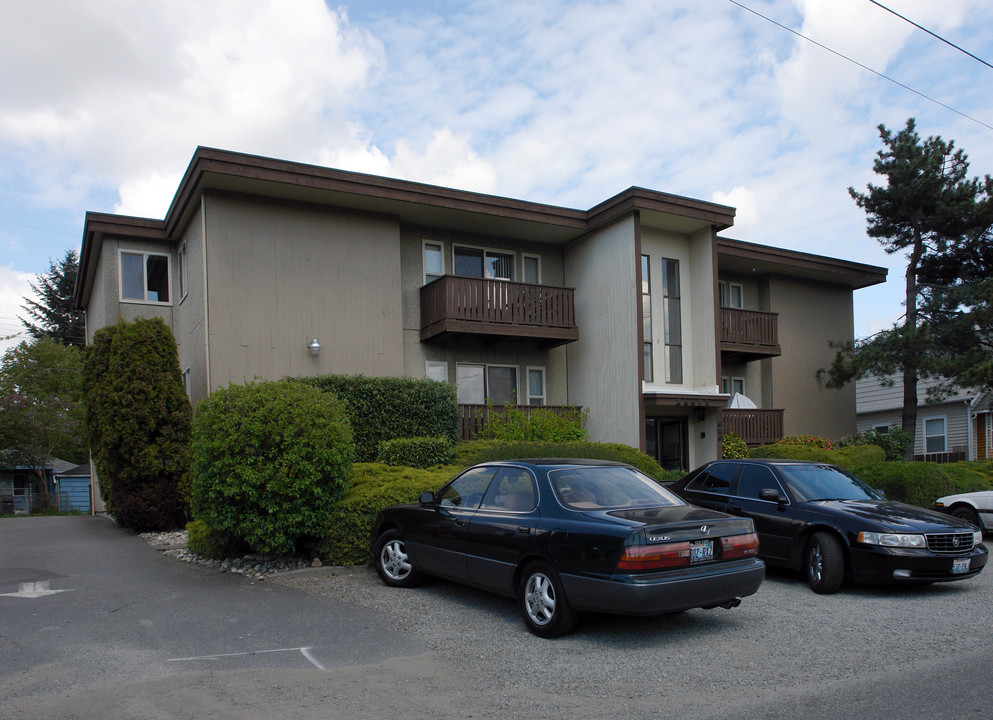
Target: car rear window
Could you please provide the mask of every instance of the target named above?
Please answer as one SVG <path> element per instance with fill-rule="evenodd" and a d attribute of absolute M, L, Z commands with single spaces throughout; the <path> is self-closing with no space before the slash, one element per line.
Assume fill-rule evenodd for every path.
<path fill-rule="evenodd" d="M 632 468 L 616 466 L 592 466 L 559 469 L 550 471 L 548 475 L 554 494 L 564 506 L 579 510 L 605 510 L 638 507 L 659 507 L 685 505 L 684 501 L 661 486 L 646 475 Z"/>

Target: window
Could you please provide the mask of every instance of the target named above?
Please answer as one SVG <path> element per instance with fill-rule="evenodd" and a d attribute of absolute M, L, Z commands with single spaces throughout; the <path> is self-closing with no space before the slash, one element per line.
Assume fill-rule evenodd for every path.
<path fill-rule="evenodd" d="M 425 377 L 429 379 L 448 383 L 448 362 L 430 361 L 426 361 L 425 366 Z"/>
<path fill-rule="evenodd" d="M 478 507 L 491 480 L 497 469 L 496 467 L 482 467 L 470 469 L 451 482 L 437 494 L 436 500 L 441 506 L 451 507 L 474 508 Z"/>
<path fill-rule="evenodd" d="M 466 247 L 455 247 L 454 252 L 454 261 L 455 275 L 481 278 L 513 280 L 513 271 L 514 257 L 512 253 L 504 253 Z"/>
<path fill-rule="evenodd" d="M 925 454 L 943 453 L 946 452 L 946 419 L 943 417 L 924 418 L 924 450 Z"/>
<path fill-rule="evenodd" d="M 776 478 L 768 468 L 760 466 L 748 465 L 743 465 L 735 494 L 739 497 L 758 500 L 762 490 L 773 489 L 781 496 L 786 497 Z"/>
<path fill-rule="evenodd" d="M 188 292 L 188 268 L 187 245 L 184 241 L 180 246 L 178 253 L 179 277 L 179 284 L 180 300 L 184 299 Z"/>
<path fill-rule="evenodd" d="M 642 302 L 643 342 L 644 368 L 643 381 L 652 382 L 654 377 L 653 368 L 653 352 L 651 306 L 651 294 L 650 261 L 648 255 L 641 255 L 641 268 L 642 278 L 641 282 Z"/>
<path fill-rule="evenodd" d="M 739 284 L 722 281 L 719 283 L 720 297 L 720 307 L 743 308 L 743 286 Z"/>
<path fill-rule="evenodd" d="M 428 284 L 444 275 L 444 264 L 441 244 L 425 242 L 423 246 L 424 264 L 424 284 Z"/>
<path fill-rule="evenodd" d="M 528 389 L 528 405 L 539 406 L 546 404 L 545 381 L 545 377 L 544 368 L 537 368 L 527 367 Z"/>
<path fill-rule="evenodd" d="M 483 509 L 494 509 L 518 512 L 525 512 L 533 509 L 537 502 L 537 494 L 535 489 L 534 480 L 527 471 L 517 468 L 501 468 L 491 484 L 482 505 Z"/>
<path fill-rule="evenodd" d="M 540 263 L 540 257 L 532 255 L 523 255 L 523 264 L 524 282 L 532 284 L 540 284 L 541 280 Z"/>
<path fill-rule="evenodd" d="M 192 390 L 191 369 L 187 367 L 183 372 L 182 377 L 183 381 L 184 389 L 188 397 L 192 400 Z"/>
<path fill-rule="evenodd" d="M 489 399 L 498 407 L 509 404 L 515 405 L 517 401 L 517 368 L 512 366 L 458 364 L 457 369 L 457 399 L 460 404 L 483 404 Z"/>
<path fill-rule="evenodd" d="M 687 485 L 686 489 L 723 495 L 728 495 L 733 481 L 737 472 L 737 466 L 730 463 L 714 463 Z"/>
<path fill-rule="evenodd" d="M 169 256 L 165 255 L 128 251 L 122 251 L 120 255 L 120 279 L 121 299 L 147 302 L 168 303 L 170 298 Z"/>
<path fill-rule="evenodd" d="M 681 311 L 679 272 L 679 260 L 663 259 L 662 264 L 664 330 L 666 350 L 666 382 L 678 384 L 683 382 L 682 361 Z"/>

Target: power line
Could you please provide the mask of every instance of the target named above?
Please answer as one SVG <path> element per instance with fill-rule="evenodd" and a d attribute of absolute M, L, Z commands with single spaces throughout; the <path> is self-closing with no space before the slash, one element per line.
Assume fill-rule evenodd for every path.
<path fill-rule="evenodd" d="M 986 123 L 941 102 L 857 61 L 814 40 L 793 29 L 774 20 L 734 0 L 727 0 L 731 3 L 831 53 L 920 97 L 939 106 L 988 129 L 993 131 L 993 126 Z"/>
<path fill-rule="evenodd" d="M 0 219 L 0 223 L 24 228 L 57 234 L 64 235 L 71 237 L 77 237 L 78 234 L 46 228 Z"/>
<path fill-rule="evenodd" d="M 868 0 L 873 4 L 894 15 L 941 41 L 965 54 L 992 69 L 993 65 L 988 62 L 955 44 L 895 11 L 883 5 L 875 0 Z"/>

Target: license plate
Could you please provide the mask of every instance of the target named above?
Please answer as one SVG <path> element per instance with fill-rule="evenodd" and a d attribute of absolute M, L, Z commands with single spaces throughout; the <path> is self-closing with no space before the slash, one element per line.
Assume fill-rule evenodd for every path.
<path fill-rule="evenodd" d="M 714 544 L 713 540 L 706 540 L 702 541 L 691 542 L 690 547 L 690 562 L 692 563 L 713 560 L 714 554 L 713 546 Z"/>
<path fill-rule="evenodd" d="M 969 572 L 971 560 L 969 557 L 964 559 L 959 559 L 953 560 L 952 573 L 955 574 L 959 574 Z"/>

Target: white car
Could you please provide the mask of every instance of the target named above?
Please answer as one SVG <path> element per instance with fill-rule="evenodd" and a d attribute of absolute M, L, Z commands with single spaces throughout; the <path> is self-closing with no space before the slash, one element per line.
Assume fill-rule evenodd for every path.
<path fill-rule="evenodd" d="M 935 501 L 935 508 L 940 511 L 968 521 L 979 527 L 986 532 L 993 532 L 993 491 L 979 491 L 946 496 Z"/>

